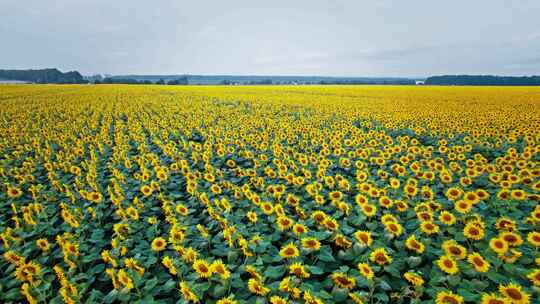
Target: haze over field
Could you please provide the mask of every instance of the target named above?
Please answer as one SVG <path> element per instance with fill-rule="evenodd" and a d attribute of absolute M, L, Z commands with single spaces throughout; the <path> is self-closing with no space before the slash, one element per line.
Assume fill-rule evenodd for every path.
<path fill-rule="evenodd" d="M 56 67 L 62 70 L 77 70 L 86 75 L 97 73 L 122 74 L 214 74 L 388 76 L 419 77 L 442 74 L 480 74 L 523 75 L 540 74 L 540 32 L 540 1 L 509 1 L 495 0 L 438 2 L 428 1 L 284 1 L 257 2 L 253 1 L 199 1 L 195 2 L 167 1 L 69 1 L 65 0 L 29 1 L 1 0 L 0 8 L 2 47 L 0 51 L 0 68 L 12 69 Z"/>

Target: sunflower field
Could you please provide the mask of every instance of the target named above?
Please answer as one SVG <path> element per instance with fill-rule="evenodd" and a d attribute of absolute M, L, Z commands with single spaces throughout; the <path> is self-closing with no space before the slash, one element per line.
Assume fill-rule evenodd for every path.
<path fill-rule="evenodd" d="M 359 303 L 513 304 L 540 303 L 540 88 L 523 87 L 310 86 L 168 86 L 90 85 L 1 85 L 0 94 L 0 303 L 308 303 Z"/>

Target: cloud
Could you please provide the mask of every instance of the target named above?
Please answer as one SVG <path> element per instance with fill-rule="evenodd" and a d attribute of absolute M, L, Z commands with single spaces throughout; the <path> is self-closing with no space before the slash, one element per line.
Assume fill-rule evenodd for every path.
<path fill-rule="evenodd" d="M 32 68 L 56 66 L 62 69 L 77 69 L 86 74 L 99 73 L 124 74 L 132 73 L 265 74 L 302 74 L 364 76 L 425 76 L 435 73 L 533 73 L 538 67 L 538 54 L 540 50 L 540 19 L 536 16 L 540 8 L 540 2 L 527 0 L 516 2 L 498 0 L 458 1 L 439 3 L 428 1 L 399 2 L 395 1 L 336 1 L 310 0 L 261 2 L 234 0 L 223 2 L 204 0 L 193 2 L 180 2 L 168 0 L 157 0 L 149 2 L 130 1 L 82 0 L 78 1 L 56 0 L 47 1 L 29 0 L 23 6 L 16 0 L 1 0 L 0 5 L 0 34 L 2 41 L 0 52 L 0 68 Z"/>

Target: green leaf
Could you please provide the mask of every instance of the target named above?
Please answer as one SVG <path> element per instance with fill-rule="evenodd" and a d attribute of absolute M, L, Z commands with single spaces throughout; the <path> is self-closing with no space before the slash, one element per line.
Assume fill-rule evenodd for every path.
<path fill-rule="evenodd" d="M 461 295 L 464 299 L 466 301 L 475 301 L 479 298 L 479 294 L 475 294 L 470 291 L 466 289 L 461 288 L 457 290 L 459 295 Z"/>
<path fill-rule="evenodd" d="M 151 279 L 146 281 L 146 283 L 143 289 L 143 291 L 148 292 L 152 291 L 154 288 L 158 283 L 158 279 L 155 277 Z"/>
<path fill-rule="evenodd" d="M 272 266 L 268 267 L 264 273 L 264 276 L 269 278 L 272 279 L 277 279 L 282 277 L 286 270 L 284 266 L 282 265 L 278 266 Z"/>
<path fill-rule="evenodd" d="M 322 246 L 320 250 L 318 256 L 318 257 L 321 261 L 330 262 L 334 262 L 335 260 L 335 259 L 332 254 L 331 251 L 330 247 L 326 246 Z"/>
<path fill-rule="evenodd" d="M 319 275 L 324 273 L 323 269 L 319 268 L 321 267 L 315 266 L 307 266 L 308 269 L 311 274 Z"/>

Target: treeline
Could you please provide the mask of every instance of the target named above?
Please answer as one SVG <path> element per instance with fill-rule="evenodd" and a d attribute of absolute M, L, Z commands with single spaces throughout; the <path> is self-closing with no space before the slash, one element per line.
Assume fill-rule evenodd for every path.
<path fill-rule="evenodd" d="M 97 84 L 138 84 L 145 85 L 149 84 L 168 85 L 187 85 L 188 81 L 187 77 L 182 77 L 166 81 L 164 79 L 160 79 L 155 82 L 148 80 L 139 80 L 132 78 L 119 78 L 107 77 L 102 80 L 95 80 L 94 83 Z"/>
<path fill-rule="evenodd" d="M 445 75 L 441 76 L 433 76 L 426 79 L 425 84 L 428 85 L 461 85 L 484 86 L 494 85 L 501 86 L 536 86 L 540 85 L 540 76 L 528 76 L 518 77 L 504 76 L 482 75 Z"/>
<path fill-rule="evenodd" d="M 7 80 L 13 80 L 30 82 L 35 83 L 45 83 L 68 84 L 73 84 L 88 83 L 78 71 L 72 71 L 64 73 L 54 68 L 50 69 L 26 70 L 0 70 L 0 79 Z"/>
<path fill-rule="evenodd" d="M 414 85 L 415 81 L 411 79 L 395 80 L 366 81 L 360 80 L 331 80 L 309 81 L 277 81 L 270 79 L 263 79 L 265 80 L 249 81 L 237 81 L 223 80 L 218 84 L 225 85 Z"/>

